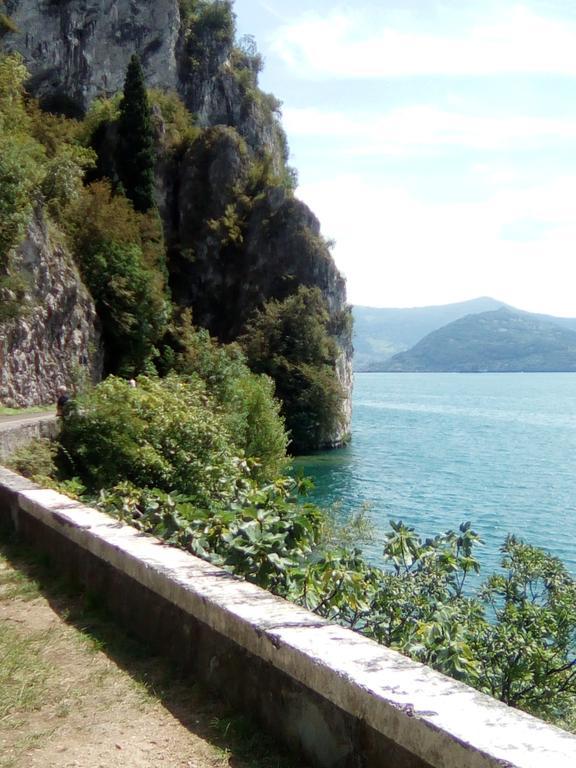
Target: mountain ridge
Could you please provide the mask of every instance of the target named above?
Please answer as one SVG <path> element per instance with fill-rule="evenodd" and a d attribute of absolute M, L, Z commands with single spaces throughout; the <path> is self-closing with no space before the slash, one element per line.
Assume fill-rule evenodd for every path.
<path fill-rule="evenodd" d="M 460 318 L 504 307 L 519 314 L 526 314 L 571 330 L 576 330 L 576 318 L 565 318 L 535 313 L 530 313 L 493 298 L 484 296 L 466 301 L 443 305 L 432 305 L 424 307 L 404 308 L 378 308 L 358 306 L 353 306 L 354 325 L 354 368 L 358 371 L 381 370 L 394 355 L 410 349 L 429 334 Z"/>
<path fill-rule="evenodd" d="M 504 307 L 497 310 L 468 315 L 430 333 L 409 350 L 393 356 L 380 370 L 388 372 L 546 372 L 576 371 L 576 331 L 565 328 L 555 322 L 530 313 L 514 311 Z"/>

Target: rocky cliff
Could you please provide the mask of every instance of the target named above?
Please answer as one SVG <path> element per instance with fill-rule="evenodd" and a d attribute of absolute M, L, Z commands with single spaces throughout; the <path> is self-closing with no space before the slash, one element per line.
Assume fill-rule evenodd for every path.
<path fill-rule="evenodd" d="M 51 241 L 45 221 L 37 211 L 29 225 L 25 240 L 17 249 L 14 260 L 14 268 L 23 276 L 25 288 L 19 316 L 3 324 L 0 336 L 0 404 L 11 407 L 54 403 L 56 387 L 86 380 L 99 380 L 102 368 L 102 353 L 94 303 L 82 283 L 70 256 L 62 246 Z"/>
<path fill-rule="evenodd" d="M 202 126 L 221 124 L 235 126 L 255 151 L 269 150 L 273 155 L 286 153 L 282 129 L 256 94 L 255 81 L 259 58 L 244 54 L 234 46 L 234 29 L 220 22 L 217 11 L 197 24 L 193 10 L 199 3 L 192 0 L 42 0 L 6 0 L 6 9 L 18 31 L 4 36 L 3 49 L 22 53 L 31 74 L 30 89 L 47 107 L 80 116 L 97 96 L 112 96 L 122 88 L 128 63 L 133 53 L 139 53 L 149 86 L 176 91 Z M 216 2 L 223 15 L 229 6 L 227 2 Z"/>
<path fill-rule="evenodd" d="M 177 302 L 193 308 L 194 320 L 226 342 L 237 337 L 249 316 L 269 298 L 285 298 L 301 284 L 319 287 L 326 299 L 341 352 L 337 370 L 346 394 L 343 423 L 337 434 L 326 437 L 325 445 L 339 445 L 350 424 L 351 344 L 344 280 L 336 269 L 314 214 L 290 192 L 286 139 L 278 119 L 278 101 L 258 89 L 257 78 L 261 60 L 253 48 L 235 44 L 231 4 L 225 0 L 139 0 L 5 0 L 6 9 L 18 30 L 3 35 L 3 49 L 21 52 L 32 76 L 28 88 L 49 108 L 80 116 L 97 96 L 110 96 L 122 88 L 128 62 L 134 51 L 140 56 L 149 86 L 176 91 L 204 131 L 182 156 L 164 155 L 160 146 L 157 168 L 158 204 L 164 220 L 173 295 Z M 255 173 L 258 164 L 270 173 Z"/>

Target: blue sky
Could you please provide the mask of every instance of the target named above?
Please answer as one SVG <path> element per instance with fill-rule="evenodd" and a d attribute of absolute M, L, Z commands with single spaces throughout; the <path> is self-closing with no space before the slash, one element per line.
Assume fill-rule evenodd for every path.
<path fill-rule="evenodd" d="M 283 119 L 300 182 L 297 194 L 318 214 L 324 235 L 337 242 L 332 252 L 347 281 L 350 302 L 374 306 L 423 306 L 489 295 L 528 310 L 576 317 L 576 4 L 568 0 L 408 0 L 337 2 L 330 0 L 235 0 L 239 34 L 253 34 L 266 62 L 260 85 L 283 101 Z"/>

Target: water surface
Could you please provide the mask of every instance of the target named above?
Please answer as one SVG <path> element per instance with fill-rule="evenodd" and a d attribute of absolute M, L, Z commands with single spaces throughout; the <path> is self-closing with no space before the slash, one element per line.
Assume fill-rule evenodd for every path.
<path fill-rule="evenodd" d="M 349 448 L 298 459 L 296 465 L 316 480 L 315 499 L 323 504 L 340 503 L 343 517 L 366 503 L 370 505 L 372 517 L 379 531 L 386 530 L 389 519 L 401 519 L 426 535 L 434 535 L 469 519 L 486 543 L 480 553 L 484 574 L 499 563 L 499 548 L 507 533 L 514 533 L 560 557 L 576 575 L 576 374 L 355 374 L 353 440 Z M 377 542 L 366 550 L 372 560 L 380 560 L 381 543 Z"/>

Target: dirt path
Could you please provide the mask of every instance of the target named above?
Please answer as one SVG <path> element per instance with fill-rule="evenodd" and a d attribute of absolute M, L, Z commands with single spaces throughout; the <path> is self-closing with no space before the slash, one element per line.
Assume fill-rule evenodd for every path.
<path fill-rule="evenodd" d="M 6 415 L 0 414 L 0 429 L 5 428 L 14 428 L 20 425 L 32 422 L 50 421 L 55 418 L 55 411 L 51 413 L 43 412 L 20 414 L 14 414 Z"/>
<path fill-rule="evenodd" d="M 141 646 L 126 638 L 103 615 L 86 607 L 79 595 L 73 596 L 53 584 L 46 571 L 12 548 L 0 547 L 0 768 L 225 768 L 295 768 L 241 718 L 226 717 L 221 706 L 200 689 L 177 682 L 166 662 L 148 654 Z"/>

